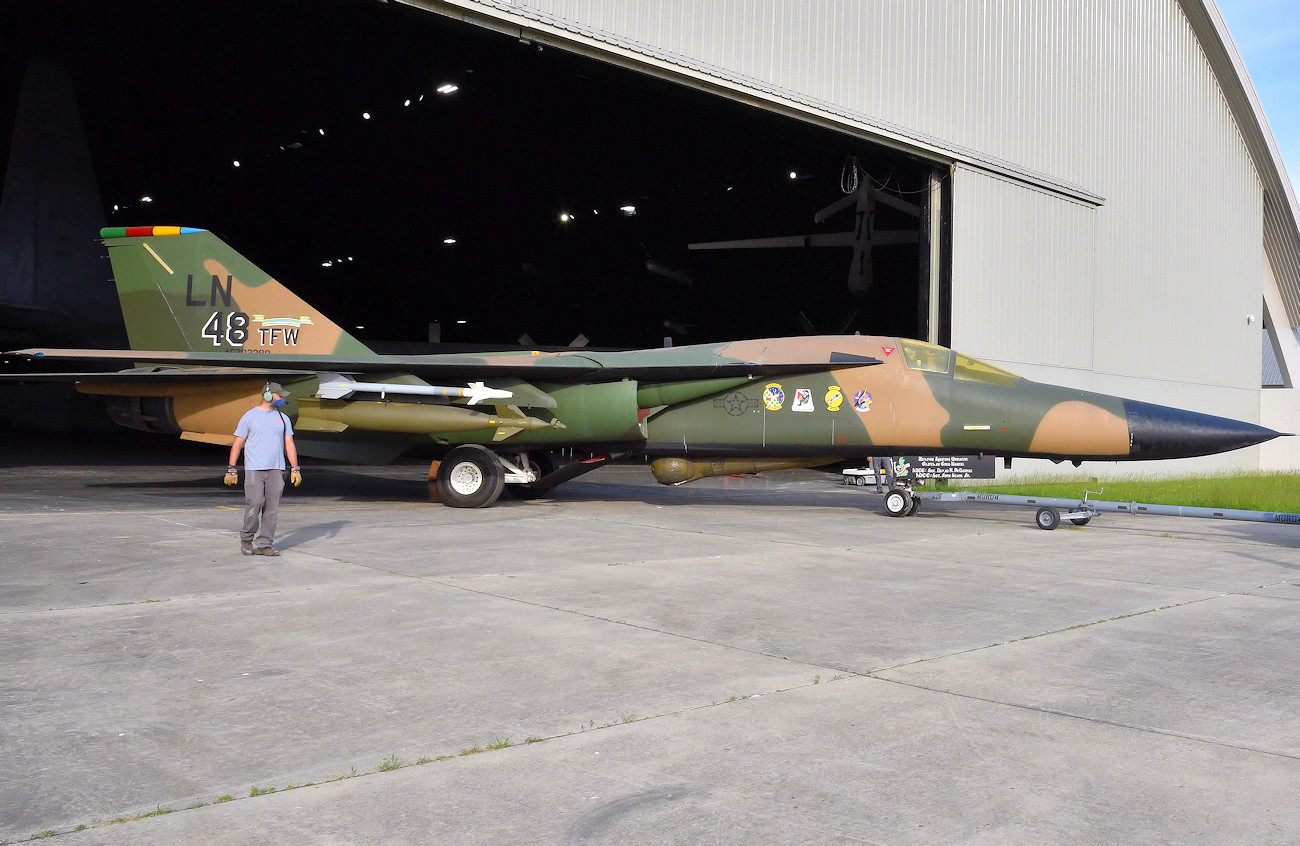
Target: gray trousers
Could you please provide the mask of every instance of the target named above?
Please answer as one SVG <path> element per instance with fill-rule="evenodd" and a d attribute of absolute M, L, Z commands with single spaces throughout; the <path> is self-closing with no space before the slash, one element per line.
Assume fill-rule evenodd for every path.
<path fill-rule="evenodd" d="M 871 460 L 871 468 L 877 492 L 882 492 L 881 481 L 881 470 L 885 470 L 886 480 L 886 487 L 893 489 L 896 478 L 894 464 L 892 457 L 873 457 Z"/>
<path fill-rule="evenodd" d="M 265 470 L 245 470 L 245 497 L 244 518 L 241 533 L 241 543 L 254 543 L 256 547 L 265 548 L 273 545 L 277 522 L 279 505 L 284 486 L 282 471 L 277 469 Z"/>

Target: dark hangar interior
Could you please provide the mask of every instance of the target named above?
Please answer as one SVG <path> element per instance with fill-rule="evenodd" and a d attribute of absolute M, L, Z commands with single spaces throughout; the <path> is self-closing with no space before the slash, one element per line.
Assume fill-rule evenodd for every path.
<path fill-rule="evenodd" d="M 923 205 L 933 165 L 901 152 L 713 94 L 397 4 L 303 0 L 257 3 L 240 1 L 173 4 L 45 3 L 0 26 L 0 156 L 7 159 L 23 71 L 33 57 L 53 59 L 71 75 L 107 225 L 179 224 L 210 229 L 365 341 L 375 343 L 490 345 L 636 347 L 798 334 L 852 332 L 925 336 L 929 268 L 917 242 L 874 247 L 870 258 L 873 285 L 861 296 L 847 290 L 851 247 L 689 251 L 690 243 L 845 231 L 853 227 L 853 207 L 814 224 L 814 212 L 843 197 L 855 170 L 882 192 Z M 918 217 L 878 204 L 878 230 L 919 230 Z M 86 248 L 102 251 L 93 232 Z"/>

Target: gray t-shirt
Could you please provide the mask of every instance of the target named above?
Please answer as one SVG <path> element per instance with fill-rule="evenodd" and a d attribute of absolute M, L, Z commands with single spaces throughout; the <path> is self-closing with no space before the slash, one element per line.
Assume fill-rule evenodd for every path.
<path fill-rule="evenodd" d="M 293 429 L 286 415 L 275 409 L 267 411 L 255 407 L 246 412 L 239 420 L 234 435 L 245 439 L 244 454 L 244 465 L 246 469 L 253 470 L 285 469 L 284 450 L 284 437 L 293 435 Z"/>

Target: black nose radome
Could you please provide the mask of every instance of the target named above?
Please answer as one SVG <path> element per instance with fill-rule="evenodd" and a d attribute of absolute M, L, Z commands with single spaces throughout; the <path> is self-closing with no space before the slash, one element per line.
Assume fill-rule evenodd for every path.
<path fill-rule="evenodd" d="M 1282 433 L 1251 423 L 1131 400 L 1124 400 L 1130 436 L 1130 457 L 1137 459 L 1160 459 L 1202 456 L 1248 447 L 1279 437 Z"/>

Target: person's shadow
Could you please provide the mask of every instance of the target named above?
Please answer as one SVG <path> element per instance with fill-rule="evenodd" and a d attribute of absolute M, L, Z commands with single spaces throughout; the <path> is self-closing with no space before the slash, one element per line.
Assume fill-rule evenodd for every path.
<path fill-rule="evenodd" d="M 350 521 L 340 520 L 336 521 L 297 528 L 277 540 L 276 547 L 284 549 L 304 544 L 314 540 L 327 539 L 337 536 L 339 530 L 350 523 Z"/>

